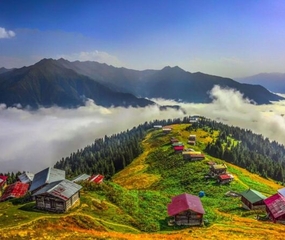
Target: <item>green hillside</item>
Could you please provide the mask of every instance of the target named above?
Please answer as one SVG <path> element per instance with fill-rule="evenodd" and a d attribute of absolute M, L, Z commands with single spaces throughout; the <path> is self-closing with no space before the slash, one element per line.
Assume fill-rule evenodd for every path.
<path fill-rule="evenodd" d="M 280 231 L 284 231 L 284 225 L 255 220 L 256 214 L 264 214 L 260 212 L 251 212 L 241 209 L 240 197 L 229 197 L 224 194 L 230 191 L 239 192 L 252 188 L 268 196 L 275 193 L 281 186 L 269 179 L 265 179 L 227 162 L 228 171 L 234 175 L 234 180 L 228 185 L 218 185 L 215 179 L 206 180 L 204 176 L 209 172 L 208 162 L 224 163 L 225 162 L 205 154 L 205 160 L 192 162 L 183 159 L 181 153 L 175 153 L 169 140 L 173 136 L 190 148 L 187 142 L 189 134 L 195 134 L 197 138 L 197 145 L 190 147 L 195 150 L 204 152 L 205 146 L 219 135 L 218 131 L 207 132 L 201 129 L 196 129 L 194 133 L 186 129 L 190 124 L 176 124 L 171 126 L 172 130 L 169 134 L 165 134 L 160 130 L 150 130 L 142 143 L 143 153 L 110 180 L 106 181 L 102 185 L 85 184 L 81 193 L 81 202 L 70 211 L 64 214 L 47 213 L 33 209 L 34 203 L 22 203 L 15 201 L 0 203 L 0 233 L 3 239 L 64 239 L 85 238 L 110 239 L 230 239 L 278 239 Z M 206 212 L 204 218 L 206 222 L 202 227 L 192 227 L 168 226 L 167 206 L 173 196 L 186 192 L 196 196 L 200 191 L 204 191 L 206 195 L 200 199 Z"/>

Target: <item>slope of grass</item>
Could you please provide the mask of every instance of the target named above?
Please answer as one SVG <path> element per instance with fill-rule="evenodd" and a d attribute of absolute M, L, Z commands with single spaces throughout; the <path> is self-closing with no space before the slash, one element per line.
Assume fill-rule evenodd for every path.
<path fill-rule="evenodd" d="M 89 188 L 84 187 L 81 196 L 81 202 L 74 209 L 64 214 L 55 214 L 38 211 L 33 208 L 34 203 L 14 205 L 10 202 L 0 203 L 0 233 L 3 239 L 80 239 L 85 238 L 108 239 L 227 239 L 279 239 L 279 232 L 285 230 L 283 225 L 257 221 L 255 217 L 258 212 L 251 212 L 241 209 L 240 198 L 226 197 L 225 193 L 229 191 L 242 192 L 250 187 L 268 195 L 275 193 L 281 186 L 270 180 L 264 178 L 228 163 L 228 170 L 235 176 L 235 180 L 229 185 L 217 185 L 215 180 L 205 180 L 204 176 L 209 170 L 208 161 L 215 161 L 219 163 L 224 161 L 206 155 L 206 159 L 202 161 L 190 162 L 182 159 L 182 155 L 174 152 L 170 143 L 170 138 L 175 137 L 187 146 L 188 134 L 197 134 L 197 145 L 190 148 L 201 151 L 211 141 L 217 137 L 218 132 L 210 133 L 201 129 L 191 132 L 186 130 L 187 124 L 172 125 L 173 131 L 167 135 L 158 130 L 150 131 L 143 142 L 144 152 L 123 170 L 115 175 L 112 180 Z M 207 195 L 201 199 L 206 212 L 205 219 L 209 222 L 206 226 L 189 228 L 167 225 L 167 206 L 173 196 L 186 192 L 197 196 L 202 189 Z"/>

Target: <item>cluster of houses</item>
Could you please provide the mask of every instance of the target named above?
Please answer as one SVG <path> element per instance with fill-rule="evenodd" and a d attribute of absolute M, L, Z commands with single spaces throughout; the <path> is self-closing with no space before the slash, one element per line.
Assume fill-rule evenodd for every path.
<path fill-rule="evenodd" d="M 27 193 L 30 193 L 30 195 L 36 204 L 36 208 L 53 212 L 65 212 L 67 211 L 78 202 L 80 201 L 80 191 L 82 186 L 78 184 L 82 181 L 87 181 L 97 183 L 103 183 L 104 176 L 99 174 L 91 176 L 86 174 L 83 174 L 71 180 L 65 179 L 65 171 L 55 168 L 49 167 L 35 174 L 25 172 L 18 177 L 18 181 L 14 183 L 7 186 L 7 176 L 0 176 L 0 187 L 2 193 L 0 199 L 0 201 L 3 201 L 14 198 L 18 198 L 26 196 Z"/>

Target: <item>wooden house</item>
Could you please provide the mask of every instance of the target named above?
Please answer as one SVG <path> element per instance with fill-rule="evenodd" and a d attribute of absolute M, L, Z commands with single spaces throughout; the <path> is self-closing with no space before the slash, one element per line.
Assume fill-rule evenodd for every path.
<path fill-rule="evenodd" d="M 29 190 L 32 194 L 48 184 L 53 182 L 65 179 L 65 171 L 58 169 L 50 167 L 49 167 L 35 174 Z"/>
<path fill-rule="evenodd" d="M 225 173 L 226 174 L 222 174 L 217 177 L 217 182 L 220 184 L 226 184 L 231 182 L 234 178 L 231 174 Z"/>
<path fill-rule="evenodd" d="M 184 148 L 184 145 L 177 145 L 179 146 L 174 146 L 173 148 L 175 152 L 183 152 Z"/>
<path fill-rule="evenodd" d="M 188 144 L 193 145 L 197 144 L 196 143 L 196 135 L 190 135 L 188 139 Z"/>
<path fill-rule="evenodd" d="M 18 181 L 6 187 L 0 199 L 0 201 L 3 201 L 14 198 L 19 198 L 25 196 L 25 195 L 28 191 L 29 187 L 29 184 L 20 182 L 21 181 Z"/>
<path fill-rule="evenodd" d="M 90 179 L 91 176 L 87 174 L 82 174 L 78 176 L 71 180 L 71 181 L 76 183 L 82 181 L 84 181 Z"/>
<path fill-rule="evenodd" d="M 162 127 L 162 125 L 154 125 L 153 128 L 157 129 L 161 129 Z"/>
<path fill-rule="evenodd" d="M 215 165 L 210 165 L 210 175 L 213 177 L 220 176 L 218 175 L 226 174 L 227 168 L 228 167 L 224 164 L 213 164 Z"/>
<path fill-rule="evenodd" d="M 203 221 L 203 216 L 205 213 L 204 209 L 201 202 L 200 198 L 191 194 L 183 193 L 183 194 L 173 197 L 171 202 L 167 207 L 168 215 L 172 217 L 175 224 L 180 225 L 187 225 L 191 226 L 198 225 L 202 225 Z"/>
<path fill-rule="evenodd" d="M 167 134 L 171 132 L 172 130 L 172 128 L 168 127 L 163 127 L 162 129 L 163 133 Z"/>
<path fill-rule="evenodd" d="M 173 142 L 172 145 L 173 147 L 178 146 L 183 146 L 185 145 L 181 142 L 180 141 L 176 142 Z"/>
<path fill-rule="evenodd" d="M 32 183 L 34 176 L 34 174 L 29 172 L 26 172 L 22 173 L 22 174 L 18 176 L 19 181 L 23 183 L 28 183 L 28 184 Z"/>
<path fill-rule="evenodd" d="M 249 189 L 245 191 L 241 193 L 240 192 L 241 198 L 242 206 L 244 209 L 251 210 L 261 209 L 265 209 L 265 206 L 264 199 L 266 199 L 266 197 L 264 195 L 257 191 L 252 189 Z"/>
<path fill-rule="evenodd" d="M 104 178 L 104 176 L 102 175 L 98 174 L 96 175 L 92 175 L 89 179 L 88 181 L 91 182 L 93 182 L 98 184 L 103 182 Z"/>
<path fill-rule="evenodd" d="M 65 179 L 50 183 L 45 186 L 36 192 L 32 195 L 35 199 L 36 203 L 36 208 L 43 210 L 54 212 L 65 212 L 69 210 L 76 203 L 80 200 L 80 192 L 81 186 L 75 183 Z"/>
<path fill-rule="evenodd" d="M 200 153 L 202 152 L 192 151 L 184 151 L 182 152 L 183 158 L 183 159 L 192 161 L 199 160 L 203 160 L 205 158 L 204 154 Z"/>
<path fill-rule="evenodd" d="M 281 223 L 285 223 L 285 197 L 278 193 L 275 194 L 263 200 L 266 206 L 266 212 L 267 212 L 269 217 L 274 223 L 278 222 Z"/>
<path fill-rule="evenodd" d="M 175 143 L 179 142 L 179 140 L 177 138 L 171 137 L 170 141 L 172 144 Z"/>
<path fill-rule="evenodd" d="M 7 185 L 7 182 L 8 176 L 1 175 L 0 178 L 0 193 L 2 193 L 4 189 Z"/>

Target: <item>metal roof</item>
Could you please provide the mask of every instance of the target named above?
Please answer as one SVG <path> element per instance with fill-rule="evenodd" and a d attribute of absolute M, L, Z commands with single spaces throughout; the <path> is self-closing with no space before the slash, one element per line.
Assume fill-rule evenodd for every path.
<path fill-rule="evenodd" d="M 177 214 L 187 210 L 191 210 L 197 213 L 201 214 L 205 214 L 205 212 L 200 199 L 199 197 L 190 194 L 184 193 L 183 194 L 176 196 L 172 198 L 172 202 L 167 206 L 168 210 L 168 214 L 169 216 L 173 216 Z"/>
<path fill-rule="evenodd" d="M 253 203 L 259 202 L 260 201 L 266 199 L 266 196 L 265 196 L 259 192 L 255 190 L 251 189 L 249 189 L 239 194 L 242 196 L 250 202 Z"/>
<path fill-rule="evenodd" d="M 53 168 L 49 167 L 35 174 L 30 188 L 29 191 L 33 191 L 47 183 L 52 183 L 52 182 L 65 179 L 65 171 L 63 170 Z"/>
<path fill-rule="evenodd" d="M 277 193 L 273 195 L 264 200 L 264 202 L 270 212 L 275 219 L 283 215 L 285 215 L 285 198 L 280 194 Z"/>
<path fill-rule="evenodd" d="M 280 194 L 285 197 L 285 188 L 281 188 L 283 189 L 279 189 L 278 192 Z"/>
<path fill-rule="evenodd" d="M 66 179 L 58 181 L 54 182 L 53 182 L 47 185 L 32 195 L 35 196 L 47 193 L 55 197 L 61 198 L 62 199 L 66 201 L 82 188 L 83 187 L 73 182 Z"/>
<path fill-rule="evenodd" d="M 95 175 L 92 175 L 89 179 L 90 182 L 100 183 L 103 182 L 104 178 L 104 176 L 99 174 Z"/>
<path fill-rule="evenodd" d="M 33 181 L 34 175 L 35 174 L 28 172 L 26 172 L 18 176 L 19 180 L 23 183 L 29 183 Z"/>
<path fill-rule="evenodd" d="M 220 169 L 225 169 L 228 167 L 224 164 L 215 164 L 210 166 L 212 167 L 210 168 L 214 168 L 215 170 Z"/>
<path fill-rule="evenodd" d="M 4 201 L 10 198 L 18 198 L 23 196 L 27 193 L 29 186 L 27 183 L 23 183 L 18 181 L 8 186 L 5 190 L 3 194 L 0 199 L 0 201 Z"/>
<path fill-rule="evenodd" d="M 91 176 L 87 174 L 82 174 L 76 177 L 72 180 L 70 181 L 74 182 L 77 182 L 86 180 L 90 178 Z"/>

